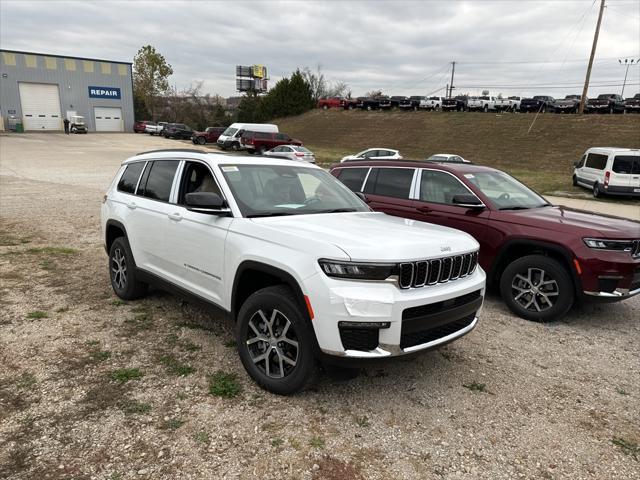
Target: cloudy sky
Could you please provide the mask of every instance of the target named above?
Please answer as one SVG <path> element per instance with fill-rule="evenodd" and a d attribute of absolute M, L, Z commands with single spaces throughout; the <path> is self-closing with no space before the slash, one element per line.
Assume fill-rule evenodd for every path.
<path fill-rule="evenodd" d="M 541 0 L 351 1 L 201 1 L 143 0 L 115 1 L 0 0 L 0 48 L 125 61 L 130 61 L 142 45 L 151 44 L 166 57 L 175 72 L 170 81 L 180 90 L 195 82 L 204 81 L 204 91 L 229 96 L 235 94 L 235 65 L 266 64 L 273 82 L 300 67 L 321 67 L 328 79 L 346 81 L 355 97 L 377 88 L 390 95 L 443 94 L 451 73 L 451 61 L 457 61 L 454 83 L 458 93 L 478 93 L 485 88 L 491 92 L 515 95 L 548 94 L 558 97 L 581 91 L 601 0 Z M 590 97 L 597 93 L 620 92 L 625 70 L 617 61 L 621 58 L 640 60 L 640 0 L 607 0 L 591 81 Z M 630 68 L 625 97 L 640 90 L 640 66 Z"/>

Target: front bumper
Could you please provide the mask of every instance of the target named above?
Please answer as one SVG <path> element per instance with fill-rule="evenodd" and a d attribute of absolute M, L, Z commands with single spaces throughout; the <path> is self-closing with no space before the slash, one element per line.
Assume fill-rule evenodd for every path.
<path fill-rule="evenodd" d="M 640 293 L 640 258 L 633 258 L 629 252 L 621 252 L 591 249 L 583 246 L 577 254 L 577 259 L 581 268 L 580 280 L 581 286 L 585 299 L 600 299 L 608 301 L 624 300 Z"/>
<path fill-rule="evenodd" d="M 483 304 L 486 278 L 483 270 L 479 267 L 467 277 L 436 285 L 401 290 L 394 282 L 365 282 L 333 279 L 321 273 L 316 274 L 304 281 L 315 315 L 312 322 L 321 352 L 325 355 L 345 359 L 368 360 L 394 357 L 427 350 L 452 341 L 470 332 L 477 324 Z"/>

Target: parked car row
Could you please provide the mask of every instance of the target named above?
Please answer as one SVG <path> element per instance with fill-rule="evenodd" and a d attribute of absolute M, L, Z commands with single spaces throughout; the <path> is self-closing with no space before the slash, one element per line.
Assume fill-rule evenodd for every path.
<path fill-rule="evenodd" d="M 326 109 L 333 108 L 373 110 L 384 110 L 397 109 L 404 110 L 467 111 L 541 113 L 549 112 L 560 113 L 577 113 L 580 105 L 581 95 L 572 94 L 559 99 L 546 95 L 539 95 L 524 99 L 519 96 L 499 97 L 487 95 L 477 96 L 458 96 L 446 98 L 435 96 L 428 97 L 424 96 L 393 96 L 389 97 L 383 96 L 373 98 L 367 97 L 349 98 L 335 97 L 320 99 L 318 103 L 318 108 Z M 617 94 L 602 94 L 593 99 L 588 99 L 585 108 L 585 113 L 627 113 L 640 112 L 640 94 L 626 99 Z"/>
<path fill-rule="evenodd" d="M 238 355 L 249 376 L 262 388 L 278 394 L 290 394 L 311 386 L 320 362 L 350 365 L 422 352 L 461 338 L 477 327 L 487 287 L 495 287 L 513 313 L 532 321 L 549 321 L 563 317 L 575 304 L 586 300 L 621 301 L 640 293 L 640 223 L 556 206 L 503 171 L 455 160 L 405 161 L 364 158 L 334 165 L 329 173 L 318 167 L 282 158 L 229 155 L 180 149 L 144 152 L 124 161 L 103 200 L 101 214 L 102 237 L 107 254 L 112 288 L 120 298 L 130 301 L 144 296 L 150 283 L 205 301 L 227 313 L 232 322 Z M 631 155 L 626 150 L 607 152 L 614 157 Z"/>

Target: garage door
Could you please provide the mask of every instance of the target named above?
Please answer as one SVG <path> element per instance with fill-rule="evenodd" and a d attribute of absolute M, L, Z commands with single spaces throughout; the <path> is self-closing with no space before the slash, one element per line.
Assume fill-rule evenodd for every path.
<path fill-rule="evenodd" d="M 124 130 L 123 125 L 121 108 L 117 107 L 95 107 L 94 110 L 96 131 L 111 132 L 120 132 Z"/>
<path fill-rule="evenodd" d="M 60 104 L 60 99 L 58 85 L 50 84 L 22 83 L 19 84 L 20 99 L 25 130 L 62 130 L 63 128 Z"/>

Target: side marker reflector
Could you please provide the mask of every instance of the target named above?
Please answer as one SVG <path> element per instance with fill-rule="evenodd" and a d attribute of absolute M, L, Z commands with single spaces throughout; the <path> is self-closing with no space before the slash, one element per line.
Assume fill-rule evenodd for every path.
<path fill-rule="evenodd" d="M 311 320 L 315 319 L 314 318 L 314 313 L 308 296 L 306 295 L 304 295 L 304 297 L 307 309 Z"/>
<path fill-rule="evenodd" d="M 582 273 L 582 271 L 579 263 L 577 259 L 573 258 L 575 259 L 573 261 L 577 272 L 580 276 Z"/>

